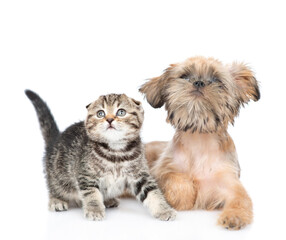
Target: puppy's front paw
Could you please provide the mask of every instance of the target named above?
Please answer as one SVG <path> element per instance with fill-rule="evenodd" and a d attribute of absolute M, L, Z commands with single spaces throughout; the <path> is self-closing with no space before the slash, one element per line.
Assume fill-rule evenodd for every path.
<path fill-rule="evenodd" d="M 159 211 L 154 214 L 154 217 L 160 219 L 158 220 L 167 221 L 171 221 L 175 220 L 176 216 L 176 211 L 174 209 L 170 208 L 166 209 Z"/>
<path fill-rule="evenodd" d="M 248 213 L 246 210 L 236 209 L 231 209 L 229 210 L 225 210 L 221 215 L 218 220 L 218 224 L 222 226 L 227 229 L 232 230 L 238 230 L 246 226 L 246 225 L 251 223 L 252 219 L 252 213 Z"/>
<path fill-rule="evenodd" d="M 84 213 L 85 217 L 89 220 L 96 221 L 98 221 L 102 220 L 105 216 L 105 211 L 104 209 L 96 208 L 92 208 L 94 209 L 89 209 L 84 211 Z"/>

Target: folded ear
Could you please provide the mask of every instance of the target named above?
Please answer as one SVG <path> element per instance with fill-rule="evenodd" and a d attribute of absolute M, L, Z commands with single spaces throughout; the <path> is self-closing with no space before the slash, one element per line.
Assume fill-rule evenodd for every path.
<path fill-rule="evenodd" d="M 90 104 L 86 105 L 86 109 L 88 109 L 91 104 L 90 102 Z"/>
<path fill-rule="evenodd" d="M 242 63 L 237 63 L 235 62 L 231 64 L 229 69 L 232 77 L 237 87 L 238 96 L 243 103 L 246 103 L 250 101 L 250 100 L 257 101 L 260 99 L 260 93 L 258 83 L 255 77 L 254 78 L 254 74 L 249 67 Z"/>
<path fill-rule="evenodd" d="M 131 97 L 132 102 L 136 104 L 137 106 L 141 106 L 141 102 L 132 98 Z"/>
<path fill-rule="evenodd" d="M 144 114 L 144 110 L 142 106 L 142 103 L 139 101 L 132 98 L 130 98 L 134 107 L 138 110 Z"/>
<path fill-rule="evenodd" d="M 168 79 L 170 75 L 170 72 L 175 65 L 176 64 L 171 64 L 170 67 L 165 70 L 163 74 L 158 77 L 151 78 L 149 81 L 142 85 L 139 91 L 144 94 L 148 102 L 151 106 L 155 108 L 159 108 L 163 106 L 165 102 L 164 91 Z"/>

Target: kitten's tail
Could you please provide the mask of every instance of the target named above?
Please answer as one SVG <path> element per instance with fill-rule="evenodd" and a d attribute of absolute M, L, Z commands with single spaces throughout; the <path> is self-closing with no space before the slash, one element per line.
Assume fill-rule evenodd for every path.
<path fill-rule="evenodd" d="M 41 131 L 46 144 L 46 147 L 48 147 L 52 141 L 53 141 L 58 137 L 60 133 L 56 123 L 46 103 L 34 92 L 30 90 L 25 90 L 25 93 L 32 103 L 33 104 L 37 114 L 40 125 Z"/>

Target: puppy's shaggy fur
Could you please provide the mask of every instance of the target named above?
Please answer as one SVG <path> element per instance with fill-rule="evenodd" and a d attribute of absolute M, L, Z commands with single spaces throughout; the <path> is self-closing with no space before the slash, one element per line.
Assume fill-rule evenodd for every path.
<path fill-rule="evenodd" d="M 253 73 L 247 66 L 241 63 L 233 63 L 229 65 L 224 65 L 219 61 L 213 58 L 196 57 L 188 59 L 182 63 L 170 65 L 161 76 L 152 78 L 139 89 L 145 95 L 148 102 L 155 108 L 163 107 L 164 103 L 168 114 L 167 121 L 176 128 L 176 132 L 171 142 L 153 142 L 146 145 L 146 154 L 152 174 L 156 177 L 169 203 L 178 210 L 201 209 L 223 209 L 219 218 L 218 223 L 228 229 L 239 229 L 250 223 L 253 217 L 251 200 L 239 179 L 240 169 L 234 144 L 227 131 L 228 123 L 234 123 L 234 118 L 238 115 L 240 107 L 251 100 L 257 101 L 260 97 L 258 85 Z"/>

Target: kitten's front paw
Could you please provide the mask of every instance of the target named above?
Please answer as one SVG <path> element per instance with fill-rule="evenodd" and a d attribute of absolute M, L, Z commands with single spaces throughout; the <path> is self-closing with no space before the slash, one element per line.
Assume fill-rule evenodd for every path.
<path fill-rule="evenodd" d="M 100 209 L 97 208 L 93 209 L 85 210 L 84 213 L 85 217 L 89 220 L 98 221 L 102 220 L 105 216 L 105 211 L 104 209 Z"/>
<path fill-rule="evenodd" d="M 166 209 L 159 211 L 156 213 L 155 213 L 154 217 L 159 219 L 160 220 L 167 221 L 171 221 L 175 220 L 176 216 L 176 211 L 174 209 L 170 208 L 169 208 L 167 209 Z"/>
<path fill-rule="evenodd" d="M 49 205 L 49 210 L 52 211 L 66 211 L 68 208 L 68 203 L 59 199 L 55 198 L 50 198 Z"/>

